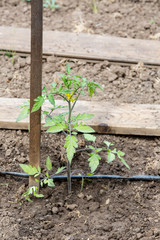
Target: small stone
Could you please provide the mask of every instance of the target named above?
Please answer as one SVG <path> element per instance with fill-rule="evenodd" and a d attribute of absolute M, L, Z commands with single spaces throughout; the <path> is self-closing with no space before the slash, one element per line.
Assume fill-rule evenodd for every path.
<path fill-rule="evenodd" d="M 21 156 L 18 160 L 19 163 L 24 163 L 28 160 L 26 158 L 22 157 Z"/>
<path fill-rule="evenodd" d="M 140 232 L 140 228 L 135 228 L 135 232 L 138 232 L 136 233 Z"/>
<path fill-rule="evenodd" d="M 75 239 L 74 236 L 71 235 L 71 236 L 66 237 L 65 240 L 74 240 Z"/>
<path fill-rule="evenodd" d="M 103 63 L 102 61 L 102 67 L 100 68 L 104 69 L 109 66 L 109 63 L 106 59 Z"/>
<path fill-rule="evenodd" d="M 155 237 L 160 236 L 160 229 L 156 228 L 155 230 L 154 228 L 154 233 Z"/>
<path fill-rule="evenodd" d="M 124 16 L 118 12 L 116 12 L 113 14 L 114 18 L 119 18 L 120 19 Z"/>
<path fill-rule="evenodd" d="M 20 218 L 16 220 L 18 221 L 16 222 L 21 223 L 22 219 L 21 220 Z"/>
<path fill-rule="evenodd" d="M 24 136 L 22 140 L 22 144 L 25 146 L 29 144 L 29 140 L 27 136 Z"/>
<path fill-rule="evenodd" d="M 150 73 L 151 76 L 155 76 L 156 72 L 155 73 L 154 71 Z"/>
<path fill-rule="evenodd" d="M 110 202 L 110 199 L 108 198 L 105 203 L 107 206 Z"/>
<path fill-rule="evenodd" d="M 31 61 L 31 60 L 30 56 L 26 58 L 26 64 L 30 65 Z"/>
<path fill-rule="evenodd" d="M 28 11 L 28 7 L 24 7 L 23 9 L 23 13 L 26 13 Z"/>
<path fill-rule="evenodd" d="M 22 135 L 22 131 L 20 130 L 18 130 L 17 133 L 17 135 L 21 136 Z"/>
<path fill-rule="evenodd" d="M 72 211 L 73 210 L 78 207 L 76 204 L 69 204 L 71 205 L 67 205 L 67 209 Z"/>
<path fill-rule="evenodd" d="M 140 239 L 142 235 L 143 234 L 139 233 L 137 235 L 137 239 Z"/>
<path fill-rule="evenodd" d="M 79 197 L 77 198 L 83 199 L 84 198 L 84 194 L 82 192 L 77 195 Z"/>
<path fill-rule="evenodd" d="M 88 195 L 86 196 L 87 200 L 88 201 L 89 201 L 93 199 L 93 196 L 92 195 Z"/>
<path fill-rule="evenodd" d="M 142 72 L 140 75 L 140 79 L 144 81 L 146 81 L 150 78 L 149 77 L 147 72 Z"/>
<path fill-rule="evenodd" d="M 157 72 L 158 77 L 160 78 L 160 67 Z"/>
<path fill-rule="evenodd" d="M 18 61 L 20 68 L 21 68 L 25 67 L 26 61 L 25 63 L 25 59 L 20 57 L 19 59 L 18 57 Z"/>
<path fill-rule="evenodd" d="M 11 155 L 12 151 L 12 149 L 8 149 L 6 152 L 5 157 L 9 157 Z"/>
<path fill-rule="evenodd" d="M 159 221 L 159 219 L 155 219 L 154 222 L 158 223 Z"/>
<path fill-rule="evenodd" d="M 58 209 L 57 207 L 53 207 L 52 209 L 52 213 L 55 214 L 57 214 L 59 210 Z"/>
<path fill-rule="evenodd" d="M 100 190 L 100 195 L 103 195 L 105 192 L 105 190 L 103 189 Z"/>

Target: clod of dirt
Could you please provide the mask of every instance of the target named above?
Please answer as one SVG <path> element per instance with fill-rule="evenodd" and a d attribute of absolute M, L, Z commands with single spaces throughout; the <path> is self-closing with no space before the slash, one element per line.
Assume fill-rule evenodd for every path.
<path fill-rule="evenodd" d="M 22 195 L 25 191 L 25 184 L 22 185 L 22 187 L 21 185 L 17 191 L 17 194 L 20 195 Z"/>
<path fill-rule="evenodd" d="M 71 204 L 66 206 L 67 209 L 72 211 L 73 210 L 78 207 L 77 204 Z"/>
<path fill-rule="evenodd" d="M 57 207 L 53 207 L 52 209 L 52 213 L 55 214 L 57 214 L 59 210 L 58 209 Z"/>
<path fill-rule="evenodd" d="M 5 154 L 5 157 L 9 157 L 11 155 L 12 151 L 12 149 L 8 149 Z"/>
<path fill-rule="evenodd" d="M 108 74 L 108 81 L 111 82 L 112 82 L 118 78 L 119 77 L 115 74 L 110 72 Z"/>
<path fill-rule="evenodd" d="M 96 211 L 100 206 L 99 202 L 93 202 L 89 207 L 90 212 Z"/>

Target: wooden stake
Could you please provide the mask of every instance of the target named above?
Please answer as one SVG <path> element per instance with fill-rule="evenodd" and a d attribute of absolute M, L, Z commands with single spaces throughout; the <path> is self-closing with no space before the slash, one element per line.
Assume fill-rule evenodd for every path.
<path fill-rule="evenodd" d="M 43 10 L 43 0 L 31 0 L 31 66 L 30 87 L 30 109 L 32 109 L 34 103 L 34 99 L 41 95 L 42 89 L 42 34 Z M 40 164 L 40 150 L 41 128 L 41 110 L 38 111 L 30 114 L 30 157 L 29 161 L 32 166 L 38 167 Z M 29 179 L 29 186 L 37 186 L 39 191 L 39 185 L 40 184 L 35 181 L 34 177 L 30 176 Z"/>

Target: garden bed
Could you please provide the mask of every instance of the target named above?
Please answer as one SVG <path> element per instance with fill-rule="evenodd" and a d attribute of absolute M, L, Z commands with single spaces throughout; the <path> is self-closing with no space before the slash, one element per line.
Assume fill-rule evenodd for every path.
<path fill-rule="evenodd" d="M 83 190 L 81 192 L 81 181 L 73 180 L 73 192 L 68 197 L 67 190 L 67 183 L 63 181 L 55 181 L 56 188 L 44 188 L 40 191 L 46 196 L 42 199 L 35 199 L 33 203 L 28 203 L 22 198 L 22 194 L 27 188 L 28 180 L 15 177 L 0 176 L 0 192 L 1 196 L 0 203 L 0 239 L 18 239 L 23 240 L 27 239 L 84 240 L 111 240 L 160 239 L 160 190 L 158 181 L 153 182 L 139 181 L 135 182 L 123 180 L 95 180 L 89 181 L 85 180 Z M 88 1 L 79 1 L 70 0 L 66 1 L 59 1 L 60 8 L 55 11 L 44 10 L 44 30 L 79 31 L 103 34 L 111 34 L 117 36 L 148 39 L 153 35 L 160 32 L 160 21 L 158 15 L 160 7 L 159 1 L 121 1 L 115 0 L 97 1 L 98 13 L 93 13 Z M 98 62 L 70 59 L 69 63 L 74 73 L 80 74 L 90 80 L 94 80 L 103 86 L 105 93 L 94 96 L 92 100 L 144 104 L 160 104 L 159 92 L 160 86 L 160 69 L 156 67 L 148 67 L 141 64 L 129 66 L 111 64 L 106 61 Z M 103 139 L 114 143 L 116 148 L 126 153 L 125 158 L 131 169 L 127 169 L 118 160 L 108 165 L 104 155 L 95 174 L 103 174 L 127 176 L 142 175 L 160 175 L 160 137 L 154 137 L 100 135 L 96 134 L 98 145 L 102 146 Z M 0 97 L 29 98 L 30 57 L 21 57 L 16 54 L 13 59 L 1 54 L 0 59 Z M 21 171 L 18 163 L 27 163 L 29 156 L 29 143 L 27 131 L 13 130 L 0 130 L 0 171 Z M 12 25 L 16 27 L 30 27 L 30 4 L 19 0 L 3 0 L 0 4 L 0 25 L 7 26 Z M 62 134 L 51 134 L 42 132 L 41 161 L 42 170 L 44 169 L 45 159 L 49 154 L 55 170 L 66 163 L 63 145 L 64 139 Z M 43 84 L 49 85 L 53 81 L 59 81 L 58 76 L 65 71 L 66 59 L 49 56 L 43 63 Z M 72 166 L 73 170 L 82 169 L 86 174 L 89 170 L 85 152 L 77 153 Z M 84 144 L 79 134 L 79 146 L 83 148 Z M 87 97 L 82 97 L 83 100 L 91 100 Z"/>

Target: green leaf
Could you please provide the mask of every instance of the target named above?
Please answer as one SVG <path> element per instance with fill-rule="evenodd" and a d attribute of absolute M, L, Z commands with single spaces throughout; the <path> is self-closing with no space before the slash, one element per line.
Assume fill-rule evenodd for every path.
<path fill-rule="evenodd" d="M 55 106 L 55 101 L 52 93 L 49 93 L 48 95 L 48 99 L 50 103 L 54 106 Z"/>
<path fill-rule="evenodd" d="M 129 165 L 127 164 L 125 160 L 121 157 L 119 157 L 119 158 L 124 165 L 129 169 L 130 169 Z"/>
<path fill-rule="evenodd" d="M 41 187 L 43 187 L 43 181 L 40 182 Z"/>
<path fill-rule="evenodd" d="M 56 124 L 56 122 L 55 121 L 50 119 L 51 118 L 46 118 L 46 123 L 42 126 L 47 127 L 55 126 Z"/>
<path fill-rule="evenodd" d="M 91 86 L 88 86 L 88 92 L 90 97 L 92 97 L 93 94 L 95 89 Z"/>
<path fill-rule="evenodd" d="M 73 135 L 77 135 L 78 133 L 73 131 L 72 133 Z"/>
<path fill-rule="evenodd" d="M 54 187 L 55 185 L 53 181 L 53 179 L 48 179 L 48 186 L 50 187 Z"/>
<path fill-rule="evenodd" d="M 23 164 L 19 164 L 20 166 L 23 170 L 25 172 L 30 175 L 36 175 L 34 174 L 39 173 L 37 169 L 35 169 L 37 168 L 30 165 Z"/>
<path fill-rule="evenodd" d="M 101 158 L 98 154 L 92 153 L 91 152 L 90 157 L 88 160 L 89 162 L 89 166 L 91 170 L 91 174 L 92 173 L 95 171 L 99 164 L 99 161 Z"/>
<path fill-rule="evenodd" d="M 96 149 L 92 146 L 90 145 L 88 146 L 91 150 L 95 150 Z"/>
<path fill-rule="evenodd" d="M 43 96 L 39 96 L 34 100 L 35 102 L 32 109 L 31 113 L 32 113 L 40 109 L 40 108 L 44 102 L 45 100 Z"/>
<path fill-rule="evenodd" d="M 16 122 L 18 122 L 24 119 L 29 116 L 30 111 L 30 107 L 29 106 L 27 107 L 22 110 L 21 111 L 18 117 L 17 116 Z"/>
<path fill-rule="evenodd" d="M 55 89 L 57 85 L 58 84 L 54 82 L 52 84 L 51 82 L 51 86 L 54 88 L 52 89 Z"/>
<path fill-rule="evenodd" d="M 48 179 L 44 178 L 46 179 L 43 180 L 44 184 L 48 184 Z"/>
<path fill-rule="evenodd" d="M 114 154 L 110 151 L 108 152 L 107 153 L 107 159 L 108 163 L 113 162 L 111 161 L 115 160 L 115 154 Z"/>
<path fill-rule="evenodd" d="M 45 85 L 42 90 L 42 94 L 43 92 L 46 93 L 47 93 L 47 89 Z"/>
<path fill-rule="evenodd" d="M 81 120 L 85 120 L 83 121 L 88 120 L 92 118 L 93 118 L 94 114 L 90 114 L 84 113 L 81 114 L 80 112 L 76 117 L 77 122 L 78 121 Z"/>
<path fill-rule="evenodd" d="M 114 144 L 107 141 L 104 141 L 105 145 L 107 145 L 108 149 L 111 145 L 112 147 Z"/>
<path fill-rule="evenodd" d="M 71 71 L 71 69 L 68 62 L 67 61 L 66 68 L 66 72 L 68 75 Z"/>
<path fill-rule="evenodd" d="M 49 174 L 50 173 L 46 172 L 46 176 L 48 179 L 49 175 Z"/>
<path fill-rule="evenodd" d="M 113 153 L 117 153 L 117 151 L 115 147 L 111 152 Z"/>
<path fill-rule="evenodd" d="M 94 151 L 98 152 L 102 151 L 102 148 L 98 148 Z"/>
<path fill-rule="evenodd" d="M 78 146 L 77 141 L 78 141 L 76 137 L 74 136 L 67 135 L 66 140 L 66 142 L 64 146 L 66 148 L 68 161 L 69 161 L 71 165 L 71 162 L 76 151 L 75 148 L 79 147 Z"/>
<path fill-rule="evenodd" d="M 62 172 L 66 167 L 62 167 L 58 168 L 58 169 L 55 174 L 58 174 Z"/>
<path fill-rule="evenodd" d="M 28 195 L 27 197 L 26 195 L 25 199 L 29 202 L 33 202 Z"/>
<path fill-rule="evenodd" d="M 96 137 L 94 135 L 90 134 L 84 134 L 84 138 L 88 141 L 92 141 L 95 142 L 96 141 Z"/>
<path fill-rule="evenodd" d="M 83 133 L 90 133 L 95 132 L 94 129 L 89 126 L 84 125 L 81 123 L 80 122 L 79 126 L 75 127 L 76 130 Z"/>
<path fill-rule="evenodd" d="M 41 169 L 38 165 L 37 169 L 39 173 L 41 173 Z"/>
<path fill-rule="evenodd" d="M 38 198 L 40 198 L 45 197 L 43 196 L 45 195 L 41 194 L 34 193 L 33 195 Z"/>
<path fill-rule="evenodd" d="M 117 155 L 118 157 L 122 157 L 126 154 L 125 153 L 119 150 L 118 152 L 117 150 Z"/>
<path fill-rule="evenodd" d="M 39 176 L 41 174 L 39 172 L 34 175 L 35 178 Z"/>
<path fill-rule="evenodd" d="M 49 156 L 48 156 L 46 160 L 46 167 L 49 171 L 52 170 L 52 163 Z"/>
<path fill-rule="evenodd" d="M 57 125 L 59 126 L 53 126 L 48 129 L 47 132 L 54 133 L 60 132 L 64 130 L 66 128 L 61 124 Z"/>
<path fill-rule="evenodd" d="M 93 173 L 87 173 L 87 176 L 93 176 Z"/>

